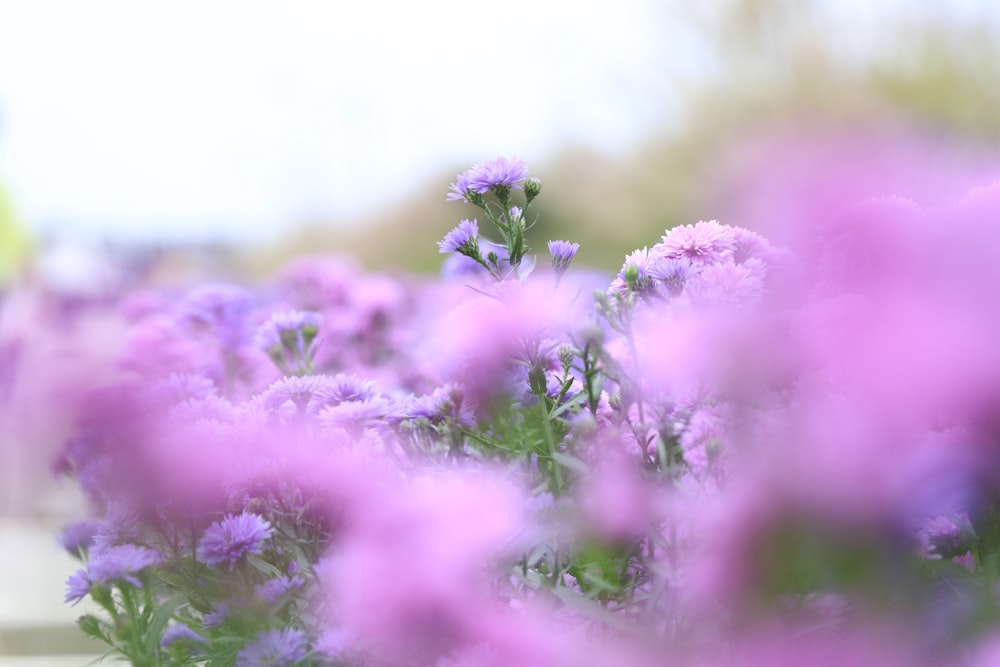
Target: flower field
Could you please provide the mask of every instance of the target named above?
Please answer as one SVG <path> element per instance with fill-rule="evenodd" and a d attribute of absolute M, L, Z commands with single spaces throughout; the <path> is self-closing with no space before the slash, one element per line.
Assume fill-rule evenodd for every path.
<path fill-rule="evenodd" d="M 762 191 L 752 222 L 701 220 L 667 229 L 605 272 L 574 265 L 577 242 L 536 237 L 532 205 L 545 189 L 518 158 L 484 160 L 458 175 L 448 191 L 457 226 L 438 242 L 443 266 L 438 278 L 366 272 L 344 260 L 319 257 L 297 259 L 262 284 L 207 283 L 184 289 L 136 288 L 100 305 L 113 314 L 115 340 L 80 337 L 73 352 L 99 368 L 87 381 L 38 395 L 37 413 L 76 415 L 53 467 L 82 488 L 89 513 L 65 528 L 59 541 L 82 562 L 66 583 L 66 603 L 90 599 L 101 612 L 80 617 L 79 629 L 134 665 L 611 666 L 985 666 L 1000 663 L 997 587 L 1000 561 L 1000 186 L 949 172 L 949 195 L 920 201 L 893 193 L 875 158 L 862 167 L 831 164 L 812 181 L 791 166 L 781 188 Z M 908 183 L 943 175 L 914 165 Z M 4 351 L 14 360 L 33 344 L 27 339 Z"/>

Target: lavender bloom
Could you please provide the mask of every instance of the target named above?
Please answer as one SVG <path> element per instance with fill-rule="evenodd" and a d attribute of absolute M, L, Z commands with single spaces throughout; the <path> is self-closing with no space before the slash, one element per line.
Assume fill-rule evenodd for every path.
<path fill-rule="evenodd" d="M 763 272 L 762 264 L 757 260 L 749 260 L 742 264 L 727 262 L 706 267 L 698 275 L 697 279 L 690 282 L 688 290 L 694 303 L 717 306 L 726 305 L 744 305 L 758 303 L 764 291 Z"/>
<path fill-rule="evenodd" d="M 93 544 L 94 538 L 100 524 L 98 521 L 88 519 L 73 522 L 65 527 L 58 538 L 58 543 L 72 555 L 78 556 L 86 552 Z"/>
<path fill-rule="evenodd" d="M 161 639 L 160 645 L 163 649 L 179 641 L 188 641 L 205 645 L 209 643 L 207 639 L 198 634 L 187 625 L 178 623 L 168 626 Z"/>
<path fill-rule="evenodd" d="M 255 344 L 267 354 L 281 371 L 287 375 L 303 375 L 312 372 L 314 345 L 321 321 L 321 317 L 318 313 L 298 311 L 289 311 L 275 314 L 269 320 L 259 327 L 255 337 Z"/>
<path fill-rule="evenodd" d="M 320 405 L 331 405 L 349 401 L 365 401 L 376 397 L 377 393 L 374 381 L 364 381 L 354 374 L 339 373 L 333 376 L 326 377 L 324 383 L 314 391 L 313 403 Z"/>
<path fill-rule="evenodd" d="M 448 201 L 463 201 L 473 203 L 479 197 L 492 189 L 507 191 L 512 188 L 520 189 L 520 185 L 529 175 L 527 168 L 523 160 L 519 158 L 498 157 L 494 159 L 478 163 L 463 173 L 458 175 L 455 182 L 450 187 L 451 192 L 447 196 Z"/>
<path fill-rule="evenodd" d="M 213 629 L 219 627 L 228 617 L 230 613 L 229 603 L 223 602 L 218 604 L 214 610 L 204 615 L 202 624 L 205 629 Z"/>
<path fill-rule="evenodd" d="M 89 576 L 93 582 L 105 584 L 115 580 L 124 580 L 138 587 L 142 586 L 141 581 L 134 575 L 146 568 L 161 563 L 164 559 L 164 555 L 150 548 L 129 544 L 111 547 L 99 553 L 89 565 Z"/>
<path fill-rule="evenodd" d="M 738 264 L 742 264 L 749 259 L 754 258 L 765 260 L 775 251 L 769 241 L 759 234 L 740 227 L 732 227 L 734 242 L 733 261 Z"/>
<path fill-rule="evenodd" d="M 697 275 L 697 270 L 692 267 L 691 262 L 685 257 L 679 258 L 663 258 L 655 262 L 649 269 L 651 277 L 664 287 L 670 296 L 678 296 L 684 289 L 688 281 L 692 276 Z"/>
<path fill-rule="evenodd" d="M 653 286 L 652 275 L 651 273 L 655 260 L 648 248 L 644 247 L 629 254 L 617 277 L 613 280 L 609 288 L 609 293 L 623 296 L 631 292 L 642 295 L 648 293 Z"/>
<path fill-rule="evenodd" d="M 463 219 L 460 223 L 445 236 L 438 244 L 440 253 L 457 252 L 467 255 L 475 255 L 478 250 L 478 223 L 476 219 L 471 220 Z"/>
<path fill-rule="evenodd" d="M 303 660 L 307 652 L 306 636 L 301 630 L 286 628 L 282 630 L 273 630 L 262 633 L 252 642 L 245 645 L 238 654 L 236 663 L 236 667 L 289 667 Z"/>
<path fill-rule="evenodd" d="M 498 157 L 494 159 L 478 163 L 468 172 L 470 187 L 480 193 L 484 193 L 493 188 L 518 188 L 520 183 L 527 179 L 529 175 L 527 168 L 523 160 L 519 158 Z"/>
<path fill-rule="evenodd" d="M 307 347 L 315 336 L 322 319 L 319 313 L 300 311 L 287 311 L 273 314 L 271 318 L 259 327 L 255 336 L 255 343 L 257 347 L 269 353 L 273 350 L 280 350 L 282 347 L 300 355 L 305 353 Z"/>
<path fill-rule="evenodd" d="M 579 249 L 579 244 L 561 240 L 552 240 L 548 242 L 548 247 L 551 257 L 552 266 L 557 275 L 562 275 L 569 267 L 576 253 Z"/>
<path fill-rule="evenodd" d="M 669 230 L 662 238 L 661 243 L 654 247 L 654 252 L 660 256 L 671 258 L 685 257 L 695 264 L 712 264 L 731 258 L 736 248 L 736 239 L 732 229 L 714 221 L 700 221 L 694 225 L 679 226 Z"/>
<path fill-rule="evenodd" d="M 65 598 L 65 602 L 75 604 L 81 600 L 89 594 L 91 586 L 91 581 L 86 571 L 80 568 L 66 580 L 67 592 Z"/>
<path fill-rule="evenodd" d="M 92 548 L 96 552 L 103 552 L 117 545 L 130 542 L 139 538 L 138 519 L 134 511 L 120 502 L 114 502 L 108 505 L 103 522 L 99 522 L 94 532 Z"/>
<path fill-rule="evenodd" d="M 243 343 L 247 333 L 247 317 L 254 303 L 254 295 L 244 288 L 227 284 L 208 284 L 200 287 L 189 293 L 181 305 L 181 316 L 192 322 L 214 327 L 223 344 L 230 347 L 237 347 Z"/>
<path fill-rule="evenodd" d="M 245 512 L 239 515 L 228 515 L 221 521 L 213 523 L 205 532 L 198 544 L 196 552 L 197 558 L 212 567 L 218 567 L 228 562 L 229 570 L 233 569 L 237 561 L 249 554 L 259 554 L 263 549 L 264 542 L 271 537 L 273 530 L 269 522 L 258 515 Z"/>
<path fill-rule="evenodd" d="M 297 575 L 291 576 L 283 576 L 271 579 L 258 585 L 255 590 L 257 595 L 270 605 L 274 605 L 284 596 L 288 593 L 299 589 L 305 586 L 305 580 L 301 577 Z"/>
<path fill-rule="evenodd" d="M 325 407 L 318 415 L 318 419 L 327 431 L 342 429 L 352 433 L 359 433 L 366 428 L 373 428 L 385 423 L 386 419 L 392 415 L 395 407 L 394 403 L 383 397 L 376 397 L 360 401 L 346 401 L 338 404 Z"/>
<path fill-rule="evenodd" d="M 281 378 L 273 383 L 260 395 L 259 400 L 262 406 L 267 410 L 272 412 L 277 410 L 287 402 L 293 403 L 299 410 L 303 410 L 314 401 L 314 395 L 320 402 L 331 391 L 329 378 L 325 376 L 306 375 Z"/>
<path fill-rule="evenodd" d="M 453 383 L 447 383 L 434 390 L 431 394 L 417 397 L 411 396 L 407 399 L 401 409 L 403 419 L 416 420 L 424 419 L 433 424 L 451 419 L 460 424 L 471 426 L 474 422 L 471 412 L 467 406 L 463 407 L 463 397 L 461 388 Z"/>
<path fill-rule="evenodd" d="M 471 187 L 471 179 L 470 174 L 470 170 L 456 176 L 456 182 L 450 185 L 451 192 L 447 195 L 447 201 L 461 201 L 470 202 L 469 195 Z"/>

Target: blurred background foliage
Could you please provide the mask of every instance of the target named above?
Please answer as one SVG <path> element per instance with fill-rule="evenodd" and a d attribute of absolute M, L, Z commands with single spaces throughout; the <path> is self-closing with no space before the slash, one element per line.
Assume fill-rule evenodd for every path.
<path fill-rule="evenodd" d="M 722 0 L 712 3 L 663 3 L 664 20 L 687 22 L 700 63 L 694 70 L 679 62 L 650 63 L 662 70 L 661 86 L 668 87 L 679 111 L 637 150 L 623 156 L 612 157 L 569 145 L 545 163 L 528 165 L 543 181 L 543 193 L 533 208 L 540 218 L 529 239 L 542 252 L 547 239 L 560 238 L 581 242 L 579 261 L 607 271 L 616 270 L 629 250 L 655 243 L 666 228 L 720 216 L 711 192 L 719 164 L 744 138 L 794 122 L 836 127 L 877 125 L 916 131 L 980 150 L 994 148 L 1000 139 L 1000 42 L 994 22 L 981 22 L 947 8 L 952 3 L 910 3 L 922 11 L 878 15 L 878 3 L 860 4 L 856 30 L 836 30 L 830 16 L 830 3 L 817 0 Z M 267 273 L 294 255 L 322 252 L 351 253 L 369 268 L 433 272 L 441 266 L 435 242 L 461 219 L 475 214 L 473 207 L 444 202 L 448 184 L 469 165 L 455 165 L 454 172 L 431 175 L 419 197 L 393 203 L 347 229 L 319 219 L 289 233 L 281 244 L 250 248 L 233 256 L 234 267 L 251 274 Z M 677 59 L 693 57 L 691 47 L 677 51 Z"/>

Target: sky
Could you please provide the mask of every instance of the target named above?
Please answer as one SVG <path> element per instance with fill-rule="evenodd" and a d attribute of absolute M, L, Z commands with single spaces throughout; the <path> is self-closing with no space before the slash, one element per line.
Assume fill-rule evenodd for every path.
<path fill-rule="evenodd" d="M 16 2 L 0 0 L 0 179 L 24 221 L 41 232 L 82 237 L 196 239 L 269 238 L 302 220 L 358 218 L 380 205 L 424 187 L 448 188 L 440 179 L 478 160 L 507 154 L 538 162 L 558 146 L 574 143 L 609 152 L 626 150 L 662 121 L 669 108 L 665 87 L 651 81 L 665 53 L 663 22 L 655 0 L 618 0 L 615 11 L 592 12 L 586 3 L 552 0 L 508 0 L 501 5 L 454 0 L 342 2 L 170 2 L 39 0 Z"/>
<path fill-rule="evenodd" d="M 112 240 L 267 240 L 304 221 L 348 222 L 423 188 L 438 188 L 444 196 L 451 175 L 479 160 L 507 154 L 537 165 L 561 147 L 575 144 L 614 155 L 634 151 L 649 134 L 670 124 L 680 108 L 675 80 L 711 74 L 710 58 L 676 11 L 684 2 L 642 0 L 590 3 L 568 0 L 505 0 L 504 4 L 469 0 L 390 1 L 290 0 L 279 3 L 248 0 L 177 0 L 168 3 L 137 0 L 0 0 L 0 181 L 24 221 L 40 235 Z M 942 7 L 931 0 L 830 1 L 856 41 L 868 16 L 889 10 Z M 954 0 L 948 10 L 979 20 L 982 2 Z"/>

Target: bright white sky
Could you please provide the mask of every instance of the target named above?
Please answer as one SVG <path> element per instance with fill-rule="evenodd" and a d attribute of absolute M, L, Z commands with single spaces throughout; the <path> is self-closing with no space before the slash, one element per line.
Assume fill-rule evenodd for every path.
<path fill-rule="evenodd" d="M 618 0 L 616 10 L 597 12 L 574 0 L 506 0 L 501 4 L 465 0 L 264 2 L 187 0 L 159 3 L 130 0 L 0 0 L 0 177 L 22 215 L 34 228 L 81 237 L 259 238 L 271 235 L 304 218 L 351 216 L 419 187 L 448 188 L 439 178 L 480 159 L 513 154 L 537 162 L 567 140 L 605 149 L 627 146 L 663 118 L 665 85 L 651 86 L 652 63 L 662 61 L 662 22 L 654 21 L 656 0 Z"/>
<path fill-rule="evenodd" d="M 569 141 L 608 151 L 629 151 L 649 130 L 661 128 L 674 110 L 669 76 L 705 72 L 704 53 L 670 14 L 666 0 L 618 0 L 614 3 L 590 3 L 577 0 L 295 0 L 259 2 L 250 0 L 0 0 L 0 179 L 24 219 L 37 230 L 77 238 L 257 239 L 276 236 L 289 225 L 308 219 L 350 218 L 419 188 L 438 188 L 443 198 L 451 174 L 480 159 L 515 154 L 535 165 Z M 836 5 L 864 14 L 864 1 Z M 931 7 L 929 0 L 901 0 Z"/>

